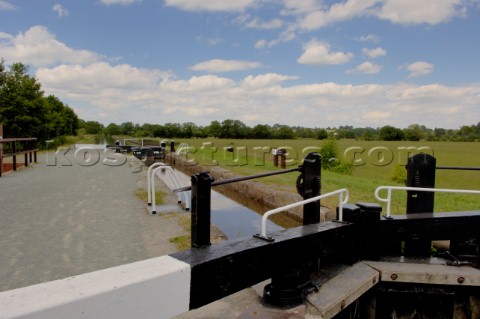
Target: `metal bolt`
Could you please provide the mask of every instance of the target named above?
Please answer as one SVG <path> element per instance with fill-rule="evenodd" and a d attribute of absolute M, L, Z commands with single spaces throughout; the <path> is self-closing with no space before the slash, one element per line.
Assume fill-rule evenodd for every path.
<path fill-rule="evenodd" d="M 395 280 L 399 277 L 398 276 L 397 274 L 393 274 L 389 277 L 393 280 Z"/>
<path fill-rule="evenodd" d="M 465 278 L 463 277 L 459 277 L 457 281 L 458 281 L 459 284 L 463 284 L 465 282 Z"/>
<path fill-rule="evenodd" d="M 372 282 L 374 284 L 376 284 L 377 280 L 376 276 L 375 278 L 374 276 Z"/>
<path fill-rule="evenodd" d="M 341 305 L 341 309 L 344 309 L 346 304 L 345 300 L 342 300 Z"/>

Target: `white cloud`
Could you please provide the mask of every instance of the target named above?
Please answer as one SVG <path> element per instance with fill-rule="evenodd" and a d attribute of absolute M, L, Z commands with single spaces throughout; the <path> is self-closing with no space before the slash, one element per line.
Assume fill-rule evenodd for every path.
<path fill-rule="evenodd" d="M 237 71 L 260 68 L 263 67 L 261 63 L 249 61 L 230 60 L 212 59 L 214 60 L 205 61 L 197 64 L 189 68 L 194 71 L 204 71 L 216 73 Z"/>
<path fill-rule="evenodd" d="M 85 66 L 75 65 L 65 65 L 37 70 L 36 75 L 47 94 L 54 94 L 74 108 L 81 118 L 88 120 L 99 120 L 105 123 L 130 121 L 142 123 L 193 122 L 205 126 L 215 119 L 237 118 L 250 126 L 259 123 L 297 125 L 315 127 L 336 126 L 346 124 L 358 126 L 380 126 L 389 124 L 398 127 L 405 127 L 412 123 L 412 116 L 432 126 L 454 128 L 471 122 L 471 117 L 480 103 L 480 84 L 466 86 L 452 87 L 436 84 L 421 86 L 400 83 L 389 85 L 370 84 L 358 85 L 330 83 L 319 83 L 288 85 L 286 81 L 298 79 L 293 76 L 270 73 L 248 76 L 237 82 L 229 78 L 212 75 L 196 76 L 186 79 L 177 79 L 170 74 L 159 70 L 140 69 L 127 65 L 112 66 L 102 61 Z"/>
<path fill-rule="evenodd" d="M 376 17 L 397 24 L 429 24 L 434 25 L 446 22 L 455 17 L 461 16 L 465 16 L 471 0 L 425 0 L 421 1 L 415 0 L 348 0 L 341 2 L 336 2 L 329 6 L 322 1 L 316 2 L 312 0 L 306 1 L 285 0 L 284 7 L 280 14 L 296 16 L 298 28 L 308 31 L 316 30 L 336 23 L 349 20 L 360 17 Z"/>
<path fill-rule="evenodd" d="M 69 15 L 69 11 L 60 4 L 55 4 L 52 8 L 53 11 L 56 12 L 59 17 L 64 17 Z"/>
<path fill-rule="evenodd" d="M 376 14 L 379 18 L 387 20 L 393 23 L 404 24 L 422 24 L 424 23 L 434 25 L 448 21 L 455 17 L 465 15 L 466 5 L 467 1 L 461 0 L 424 0 L 420 1 L 414 0 L 387 0 L 384 5 L 380 8 Z"/>
<path fill-rule="evenodd" d="M 60 64 L 60 63 L 75 64 L 84 64 L 96 62 L 102 59 L 101 56 L 93 52 L 85 50 L 76 50 L 68 47 L 64 44 L 55 39 L 55 36 L 49 32 L 47 28 L 42 26 L 33 26 L 24 33 L 20 33 L 15 36 L 9 35 L 4 33 L 0 38 L 0 54 L 6 61 L 13 62 L 21 61 L 34 67 L 39 67 Z"/>
<path fill-rule="evenodd" d="M 207 11 L 220 12 L 224 11 L 229 12 L 240 12 L 254 5 L 256 1 L 254 0 L 237 0 L 233 1 L 217 0 L 165 0 L 165 5 L 178 8 L 183 10 L 190 11 Z"/>
<path fill-rule="evenodd" d="M 324 65 L 333 64 L 343 64 L 349 62 L 353 58 L 353 54 L 349 52 L 330 52 L 330 44 L 313 40 L 304 45 L 304 52 L 297 61 L 302 64 Z"/>
<path fill-rule="evenodd" d="M 367 61 L 359 65 L 354 69 L 348 70 L 347 71 L 348 74 L 360 73 L 367 74 L 376 74 L 380 72 L 382 68 L 382 66 L 377 64 L 373 64 L 373 63 Z"/>
<path fill-rule="evenodd" d="M 357 37 L 359 38 L 356 38 L 357 41 L 366 42 L 371 42 L 375 43 L 379 41 L 379 37 L 376 35 L 372 34 L 368 34 L 368 35 Z"/>
<path fill-rule="evenodd" d="M 0 0 L 0 11 L 9 11 L 16 10 L 17 8 L 16 6 L 8 2 Z"/>
<path fill-rule="evenodd" d="M 422 61 L 420 61 L 402 67 L 406 69 L 411 72 L 410 73 L 408 77 L 417 77 L 427 75 L 432 73 L 434 69 L 434 65 L 430 63 Z"/>
<path fill-rule="evenodd" d="M 244 25 L 248 28 L 261 29 L 277 29 L 282 27 L 283 26 L 283 22 L 280 18 L 275 18 L 269 21 L 262 21 L 262 20 L 258 18 L 254 18 L 249 22 Z"/>
<path fill-rule="evenodd" d="M 248 89 L 256 90 L 279 85 L 281 83 L 288 80 L 295 80 L 299 78 L 294 76 L 289 76 L 272 73 L 266 73 L 268 74 L 263 74 L 255 76 L 250 75 L 245 78 L 241 84 L 241 88 Z"/>
<path fill-rule="evenodd" d="M 314 11 L 319 10 L 323 7 L 318 1 L 314 0 L 304 0 L 300 1 L 296 0 L 284 0 L 284 8 L 281 13 L 284 15 L 295 15 L 308 13 Z"/>
<path fill-rule="evenodd" d="M 340 3 L 335 3 L 328 8 L 321 8 L 321 9 L 308 12 L 300 18 L 299 27 L 306 30 L 315 30 L 326 26 L 336 22 L 349 20 L 353 18 L 368 15 L 372 9 L 380 0 L 347 0 L 346 2 Z"/>
<path fill-rule="evenodd" d="M 371 58 L 375 58 L 386 55 L 386 50 L 385 50 L 382 48 L 378 47 L 374 49 L 363 48 L 362 51 L 363 54 Z"/>
<path fill-rule="evenodd" d="M 261 39 L 256 42 L 255 47 L 257 49 L 269 48 L 273 47 L 282 43 L 285 43 L 291 41 L 296 38 L 296 26 L 294 25 L 289 25 L 285 30 L 281 32 L 278 38 L 270 41 L 264 40 L 266 39 Z"/>
<path fill-rule="evenodd" d="M 136 3 L 140 3 L 143 1 L 141 0 L 100 0 L 101 3 L 108 6 L 113 5 L 131 5 Z"/>
<path fill-rule="evenodd" d="M 230 79 L 221 77 L 214 75 L 206 75 L 202 76 L 194 76 L 188 80 L 184 80 L 166 81 L 162 83 L 162 87 L 169 90 L 173 92 L 208 92 L 212 91 L 215 92 L 219 92 L 223 89 L 230 87 L 234 84 L 234 81 Z"/>

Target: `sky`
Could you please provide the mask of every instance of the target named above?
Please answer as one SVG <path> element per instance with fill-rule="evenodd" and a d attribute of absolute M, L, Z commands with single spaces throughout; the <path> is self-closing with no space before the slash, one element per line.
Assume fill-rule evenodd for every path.
<path fill-rule="evenodd" d="M 201 126 L 227 119 L 239 120 L 252 127 L 257 124 L 276 124 L 320 128 L 348 125 L 356 127 L 380 127 L 387 125 L 404 128 L 412 124 L 455 129 L 480 122 L 480 0 L 350 0 L 338 1 L 314 0 L 0 0 L 0 56 L 8 66 L 16 62 L 27 64 L 47 95 L 52 94 L 73 108 L 81 119 L 109 124 L 126 122 L 159 124 L 192 122 Z"/>

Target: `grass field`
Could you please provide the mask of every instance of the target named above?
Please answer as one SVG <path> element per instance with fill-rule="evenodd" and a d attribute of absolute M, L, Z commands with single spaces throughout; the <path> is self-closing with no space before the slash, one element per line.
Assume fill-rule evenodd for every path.
<path fill-rule="evenodd" d="M 341 188 L 349 188 L 351 203 L 362 201 L 375 202 L 374 192 L 377 187 L 383 185 L 405 186 L 391 180 L 395 170 L 400 171 L 404 170 L 401 165 L 405 165 L 410 154 L 425 152 L 435 156 L 437 161 L 437 166 L 471 166 L 480 167 L 480 143 L 476 142 L 393 142 L 373 141 L 337 140 L 340 159 L 355 164 L 352 175 L 344 175 L 322 170 L 322 194 L 331 191 Z M 293 140 L 246 140 L 212 139 L 175 140 L 177 146 L 183 143 L 188 144 L 192 161 L 207 165 L 218 165 L 229 169 L 239 175 L 249 175 L 280 169 L 273 166 L 271 148 L 284 148 L 288 151 L 287 158 L 287 167 L 291 168 L 300 165 L 304 156 L 312 151 L 319 151 L 326 141 L 305 139 Z M 436 188 L 470 189 L 480 190 L 480 171 L 442 170 L 436 169 Z M 439 193 L 435 195 L 435 212 L 480 210 L 480 195 L 443 194 Z M 295 192 L 295 183 L 298 173 L 290 173 L 259 179 L 258 181 L 274 187 Z M 401 191 L 393 192 L 392 213 L 404 213 L 406 204 L 406 194 Z M 337 205 L 333 198 L 322 203 L 332 208 Z M 225 151 L 229 147 L 233 148 L 234 152 Z"/>

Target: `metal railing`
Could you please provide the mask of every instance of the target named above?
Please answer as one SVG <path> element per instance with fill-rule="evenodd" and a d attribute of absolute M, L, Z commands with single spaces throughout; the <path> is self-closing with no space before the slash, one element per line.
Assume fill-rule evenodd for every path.
<path fill-rule="evenodd" d="M 156 214 L 156 205 L 155 182 L 155 176 L 157 176 L 163 180 L 162 175 L 158 174 L 158 172 L 164 170 L 168 179 L 169 180 L 164 180 L 165 184 L 172 190 L 180 188 L 182 185 L 178 179 L 177 172 L 171 167 L 163 163 L 153 163 L 149 168 L 147 172 L 147 185 L 148 201 L 147 205 L 152 207 L 152 214 Z M 190 197 L 188 192 L 178 192 L 177 195 L 179 204 L 182 202 L 182 197 L 185 204 L 185 209 L 188 210 L 190 209 Z"/>
<path fill-rule="evenodd" d="M 339 213 L 338 218 L 339 221 L 343 221 L 343 205 L 348 202 L 349 194 L 348 189 L 344 188 L 314 197 L 294 203 L 281 207 L 271 210 L 267 211 L 262 217 L 261 233 L 259 237 L 263 238 L 268 239 L 267 234 L 267 226 L 266 224 L 267 220 L 270 216 L 289 209 L 297 207 L 323 199 L 329 197 L 336 195 L 340 196 L 339 197 L 338 210 Z"/>
<path fill-rule="evenodd" d="M 385 216 L 390 218 L 391 202 L 391 196 L 392 190 L 400 190 L 413 191 L 428 192 L 451 193 L 475 194 L 480 195 L 480 190 L 474 190 L 452 189 L 428 188 L 413 187 L 391 186 L 379 186 L 375 191 L 375 196 L 377 200 L 387 203 L 386 212 Z M 380 197 L 379 193 L 383 190 L 387 190 L 387 198 Z"/>
<path fill-rule="evenodd" d="M 183 151 L 185 156 L 188 155 L 190 148 L 190 146 L 186 143 L 181 143 L 178 147 L 175 153 L 177 154 L 175 155 L 181 156 Z"/>

